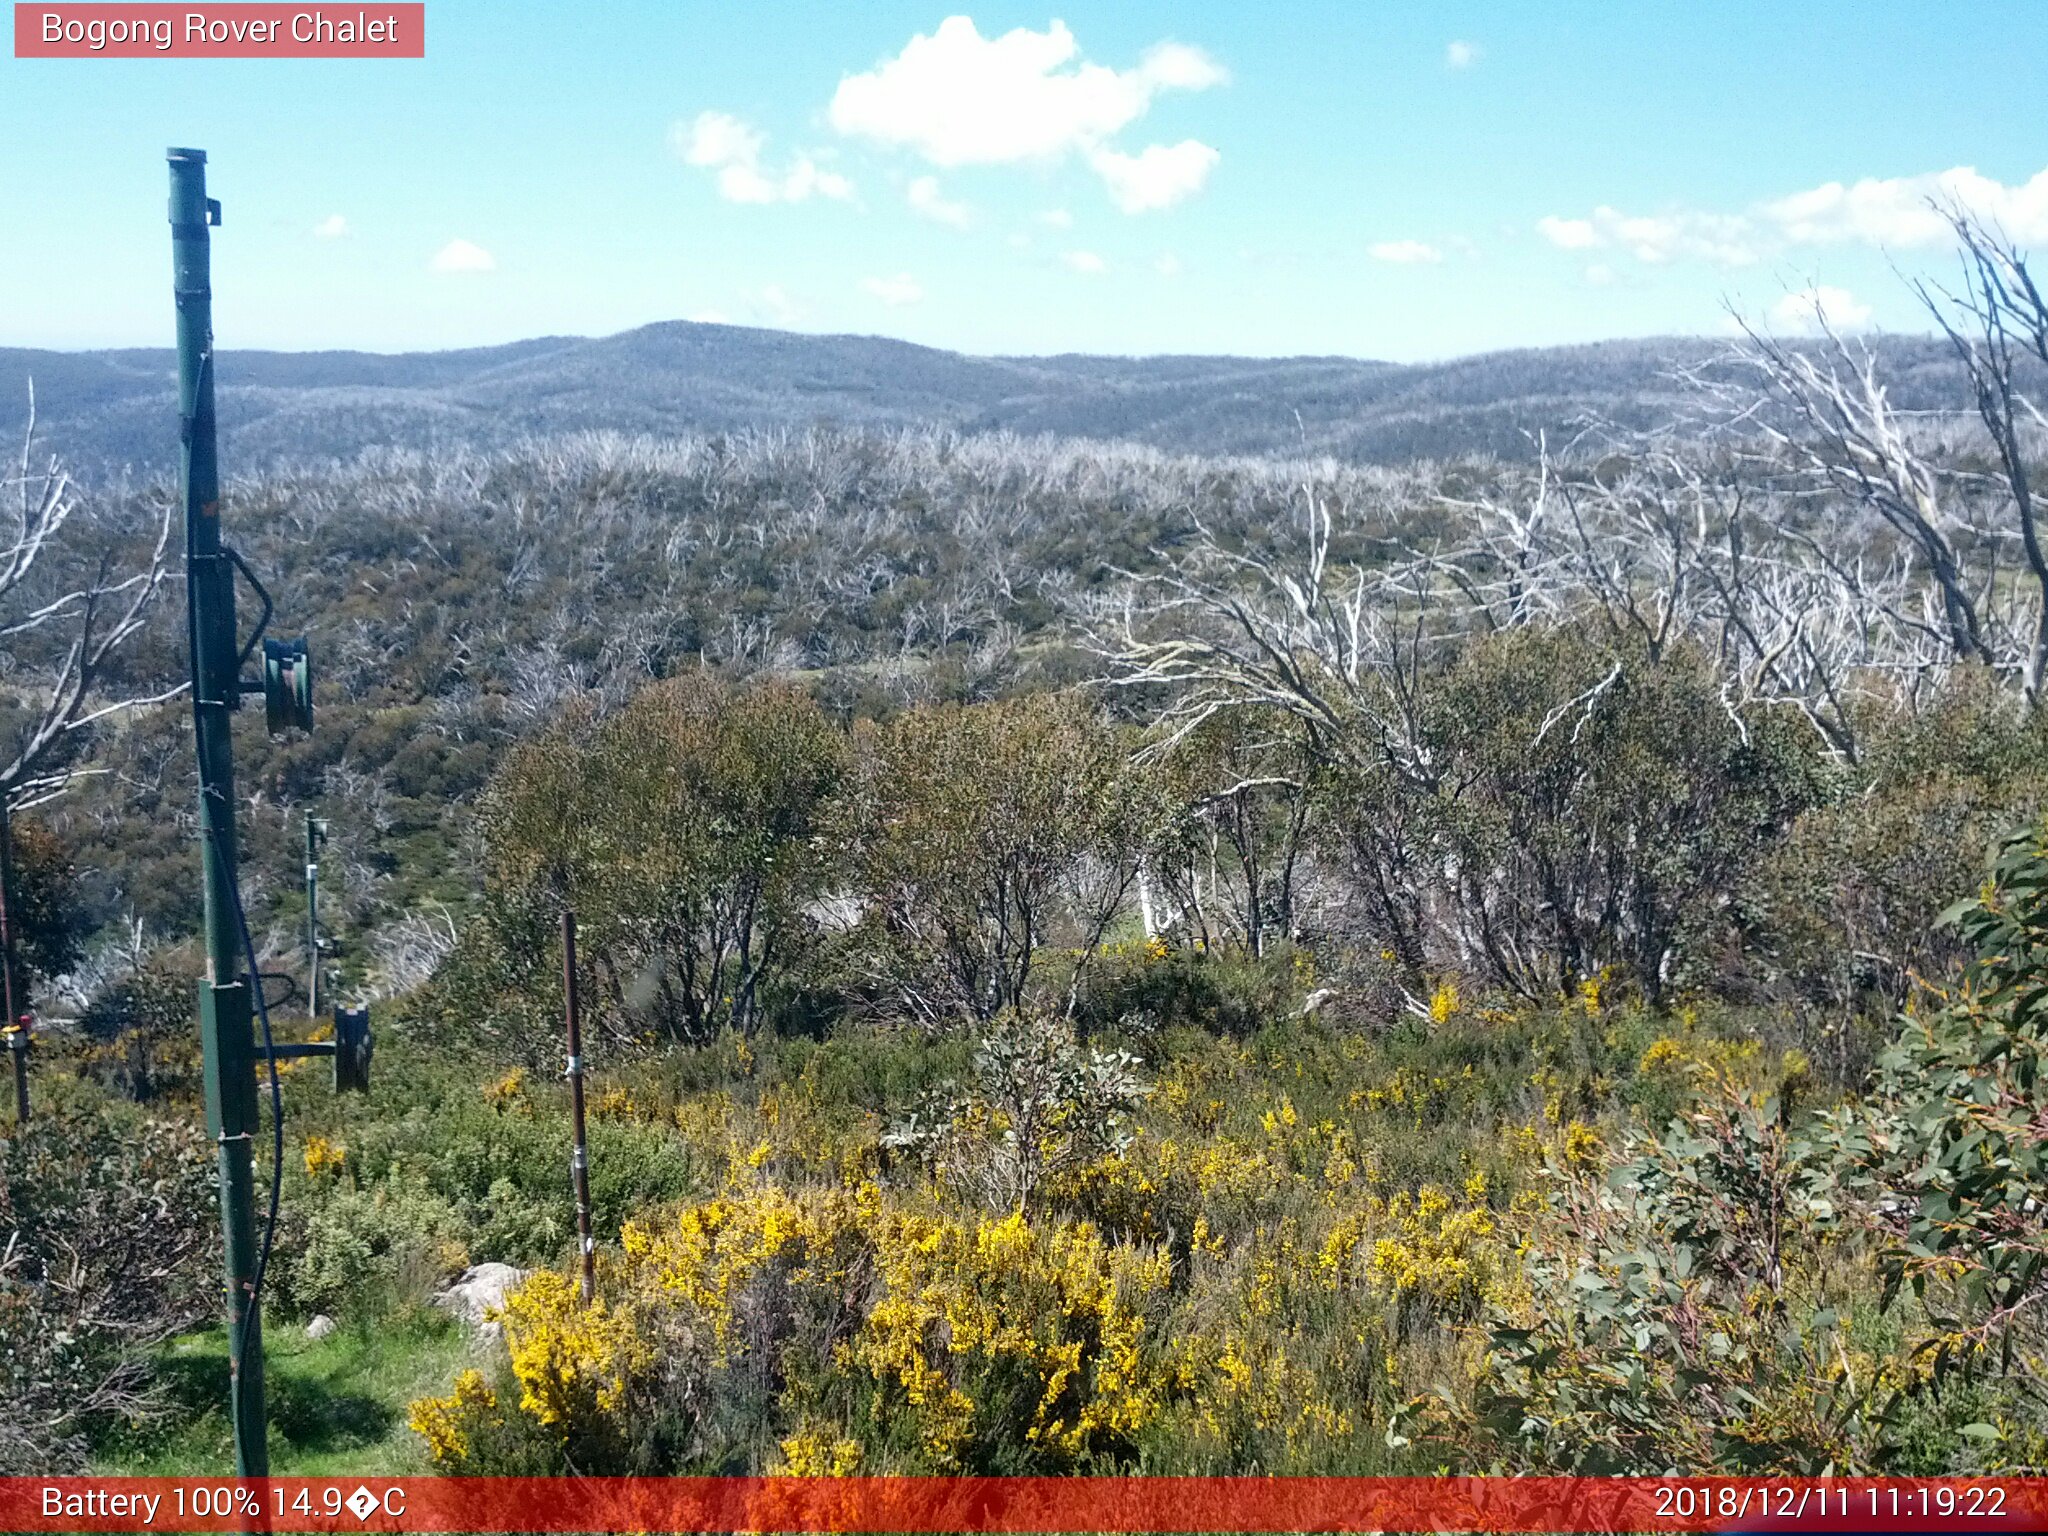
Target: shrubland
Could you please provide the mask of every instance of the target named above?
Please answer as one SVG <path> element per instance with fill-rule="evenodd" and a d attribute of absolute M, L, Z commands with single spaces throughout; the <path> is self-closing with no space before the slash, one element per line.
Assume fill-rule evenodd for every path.
<path fill-rule="evenodd" d="M 593 437 L 492 455 L 376 456 L 236 488 L 336 684 L 311 740 L 248 745 L 251 904 L 266 957 L 288 956 L 302 912 L 285 879 L 297 813 L 317 803 L 333 824 L 344 985 L 378 1010 L 376 1092 L 360 1100 L 288 1072 L 284 1218 L 267 1301 L 280 1328 L 326 1311 L 363 1337 L 416 1338 L 430 1293 L 484 1260 L 532 1270 L 468 1365 L 407 1406 L 409 1458 L 465 1472 L 1959 1471 L 2039 1465 L 2044 1455 L 2041 1026 L 2048 846 L 2040 685 L 2047 569 L 2030 557 L 2038 435 L 1996 387 L 1946 417 L 1903 422 L 1847 344 L 1752 341 L 1699 385 L 1699 417 L 1651 437 L 1600 429 L 1521 461 L 1370 468 L 927 434 L 795 433 L 665 444 Z M 129 1159 L 192 1121 L 189 930 L 175 716 L 131 711 L 92 743 L 106 772 L 24 819 L 41 901 L 35 983 L 77 1014 L 38 1049 L 53 1128 Z M 204 1256 L 170 1252 L 136 1322 L 88 1317 L 45 1259 L 0 1283 L 39 1338 L 88 1338 L 110 1396 L 45 1456 L 149 1442 L 160 1340 L 193 1321 Z M 598 1301 L 584 1306 L 572 1271 L 558 931 L 575 914 L 589 1065 Z M 1963 228 L 1982 286 L 1955 345 L 1992 384 L 2047 333 L 2011 252 Z M 0 1201 L 33 1256 L 65 1249 L 59 1214 L 95 1200 L 36 1143 L 8 1141 Z"/>

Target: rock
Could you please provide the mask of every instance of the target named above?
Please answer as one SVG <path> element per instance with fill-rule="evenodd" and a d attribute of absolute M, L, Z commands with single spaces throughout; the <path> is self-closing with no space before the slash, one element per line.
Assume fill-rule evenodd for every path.
<path fill-rule="evenodd" d="M 324 1314 L 319 1314 L 310 1319 L 306 1325 L 305 1331 L 309 1338 L 316 1341 L 327 1337 L 335 1332 L 338 1325 L 332 1317 Z"/>
<path fill-rule="evenodd" d="M 502 1330 L 491 1313 L 502 1307 L 508 1294 L 528 1277 L 529 1272 L 503 1263 L 486 1263 L 469 1269 L 447 1288 L 432 1298 L 433 1304 L 473 1328 L 486 1338 L 496 1338 Z"/>

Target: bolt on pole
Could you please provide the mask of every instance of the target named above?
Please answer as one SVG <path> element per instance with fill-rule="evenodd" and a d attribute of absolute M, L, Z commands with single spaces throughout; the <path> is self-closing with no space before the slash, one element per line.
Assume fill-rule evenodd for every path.
<path fill-rule="evenodd" d="M 268 1472 L 260 1319 L 254 1289 L 258 1257 L 254 1203 L 253 1139 L 258 1127 L 252 1001 L 235 912 L 237 880 L 231 720 L 241 689 L 235 618 L 234 568 L 221 540 L 211 311 L 209 226 L 219 223 L 220 205 L 206 196 L 204 151 L 168 149 L 181 437 L 180 492 L 186 538 L 189 660 L 197 756 L 207 972 L 198 994 L 208 1126 L 217 1143 L 225 1258 L 232 1414 L 237 1475 L 262 1476 Z"/>
<path fill-rule="evenodd" d="M 594 1298 L 594 1242 L 592 1237 L 585 1121 L 585 1101 L 579 999 L 575 950 L 576 926 L 573 912 L 565 910 L 562 916 L 562 931 L 567 1049 L 566 1075 L 570 1085 L 573 1147 L 571 1162 L 581 1266 L 581 1296 L 586 1305 Z"/>

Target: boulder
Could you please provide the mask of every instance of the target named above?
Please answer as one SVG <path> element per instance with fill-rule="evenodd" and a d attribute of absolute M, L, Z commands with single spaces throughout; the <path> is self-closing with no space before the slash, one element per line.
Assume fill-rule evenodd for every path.
<path fill-rule="evenodd" d="M 338 1325 L 332 1317 L 324 1314 L 319 1314 L 310 1319 L 304 1328 L 309 1339 L 317 1341 L 327 1337 L 335 1332 Z"/>
<path fill-rule="evenodd" d="M 469 1268 L 448 1287 L 432 1297 L 433 1304 L 488 1338 L 498 1337 L 500 1327 L 493 1314 L 502 1307 L 508 1294 L 526 1279 L 530 1272 L 502 1263 L 487 1263 Z"/>

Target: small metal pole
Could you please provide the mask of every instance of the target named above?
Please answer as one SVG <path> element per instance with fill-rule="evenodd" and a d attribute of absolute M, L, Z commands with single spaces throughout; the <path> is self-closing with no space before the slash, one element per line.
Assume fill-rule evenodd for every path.
<path fill-rule="evenodd" d="M 29 1035 L 25 1011 L 17 1007 L 14 934 L 10 904 L 13 884 L 11 820 L 4 789 L 0 789 L 0 991 L 4 991 L 4 1032 L 12 1063 L 18 1124 L 26 1124 L 31 1114 L 27 1066 Z M 24 987 L 21 1002 L 26 1002 Z"/>
<path fill-rule="evenodd" d="M 29 1031 L 26 1023 L 18 1020 L 6 1026 L 5 1033 L 12 1063 L 16 1105 L 17 1124 L 25 1125 L 30 1117 L 30 1106 L 27 1061 L 29 1046 Z"/>
<path fill-rule="evenodd" d="M 567 1048 L 566 1076 L 570 1085 L 573 1145 L 571 1164 L 580 1252 L 582 1300 L 587 1304 L 594 1298 L 594 1242 L 592 1237 L 585 1121 L 585 1103 L 579 999 L 575 950 L 576 927 L 574 913 L 565 909 L 562 918 L 562 930 Z"/>
<path fill-rule="evenodd" d="M 305 871 L 308 906 L 308 944 L 309 948 L 308 1017 L 317 1021 L 320 1014 L 320 933 L 317 907 L 318 891 L 318 871 L 317 848 L 324 839 L 325 827 L 309 810 L 305 815 Z"/>

